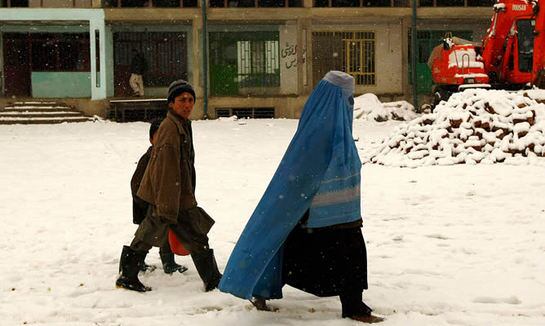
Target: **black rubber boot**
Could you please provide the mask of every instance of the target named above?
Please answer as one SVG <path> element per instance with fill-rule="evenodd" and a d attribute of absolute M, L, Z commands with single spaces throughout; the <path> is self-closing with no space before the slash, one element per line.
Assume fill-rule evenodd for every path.
<path fill-rule="evenodd" d="M 174 254 L 170 252 L 171 253 L 160 253 L 160 257 L 162 262 L 164 272 L 168 274 L 171 274 L 177 271 L 181 273 L 185 272 L 188 268 L 186 266 L 180 265 L 176 263 L 174 258 Z"/>
<path fill-rule="evenodd" d="M 146 264 L 145 261 L 145 257 L 146 259 L 147 251 L 146 253 L 139 256 L 140 260 L 141 259 L 138 263 L 139 269 L 141 272 L 153 272 L 156 268 L 156 266 Z"/>
<path fill-rule="evenodd" d="M 145 258 L 146 253 L 139 253 L 133 250 L 128 246 L 123 246 L 123 248 L 120 260 L 120 266 L 121 274 L 116 281 L 116 287 L 141 292 L 151 291 L 151 288 L 146 286 L 142 284 L 138 278 L 138 274 L 140 270 L 139 263 L 141 261 Z"/>
<path fill-rule="evenodd" d="M 212 249 L 207 249 L 200 252 L 194 253 L 190 253 L 196 268 L 200 276 L 204 283 L 205 291 L 207 292 L 217 288 L 222 276 L 218 269 L 214 254 Z"/>

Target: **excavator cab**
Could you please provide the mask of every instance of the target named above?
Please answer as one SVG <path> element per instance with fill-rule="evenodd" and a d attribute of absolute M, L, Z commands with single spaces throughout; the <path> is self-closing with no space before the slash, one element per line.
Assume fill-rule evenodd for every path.
<path fill-rule="evenodd" d="M 499 87 L 509 89 L 518 89 L 526 87 L 531 82 L 534 56 L 534 40 L 535 20 L 531 17 L 524 17 L 514 21 L 508 35 L 505 40 L 505 52 L 503 56 L 499 78 L 497 82 Z"/>

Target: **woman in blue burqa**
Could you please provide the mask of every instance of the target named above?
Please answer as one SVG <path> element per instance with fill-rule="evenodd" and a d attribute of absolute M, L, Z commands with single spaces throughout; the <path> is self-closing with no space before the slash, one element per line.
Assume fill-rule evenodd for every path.
<path fill-rule="evenodd" d="M 361 164 L 352 134 L 354 78 L 347 74 L 339 71 L 330 71 L 318 84 L 305 104 L 296 132 L 269 185 L 242 233 L 230 257 L 219 286 L 220 290 L 251 301 L 259 310 L 269 310 L 265 300 L 282 298 L 282 286 L 286 284 L 318 296 L 339 296 L 342 304 L 342 317 L 367 322 L 376 322 L 382 319 L 371 314 L 371 309 L 362 300 L 362 291 L 368 288 L 366 249 L 361 230 L 362 226 L 360 188 L 360 176 Z"/>

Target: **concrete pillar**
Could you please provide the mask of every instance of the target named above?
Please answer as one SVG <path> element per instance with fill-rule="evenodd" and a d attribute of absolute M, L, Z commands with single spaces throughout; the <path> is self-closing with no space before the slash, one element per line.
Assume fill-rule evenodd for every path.
<path fill-rule="evenodd" d="M 405 98 L 409 99 L 411 95 L 411 86 L 409 83 L 409 65 L 405 64 L 405 63 L 409 62 L 409 41 L 408 37 L 411 25 L 411 16 L 407 17 L 401 18 L 400 19 L 402 38 L 401 38 L 403 43 L 402 46 L 402 81 L 401 79 L 402 87 L 402 93 Z"/>
<path fill-rule="evenodd" d="M 300 95 L 308 93 L 307 89 L 311 83 L 309 72 L 309 67 L 308 63 L 309 57 L 309 50 L 310 32 L 311 22 L 309 18 L 301 18 L 297 20 L 298 38 L 297 48 L 301 50 L 298 53 L 298 90 L 297 94 Z"/>
<path fill-rule="evenodd" d="M 301 95 L 308 95 L 312 90 L 314 86 L 313 83 L 313 73 L 312 69 L 313 65 L 312 39 L 312 22 L 310 18 L 305 18 L 302 22 L 303 31 L 307 36 L 302 36 L 303 40 L 306 44 L 305 45 L 306 50 L 305 55 L 305 64 L 304 62 L 305 69 L 300 73 L 302 74 L 306 73 L 306 77 L 302 77 L 302 86 L 303 84 Z"/>
<path fill-rule="evenodd" d="M 90 42 L 91 85 L 91 100 L 97 100 L 104 99 L 107 97 L 108 71 L 113 67 L 107 65 L 106 54 L 106 31 L 104 18 L 100 19 L 91 19 L 89 24 Z M 96 59 L 98 53 L 100 69 L 101 70 L 97 71 Z M 96 39 L 98 35 L 98 50 Z"/>
<path fill-rule="evenodd" d="M 106 43 L 105 50 L 105 60 L 106 62 L 105 67 L 107 67 L 106 74 L 106 93 L 107 97 L 114 97 L 114 55 L 113 53 L 114 49 L 113 38 L 113 34 L 111 26 L 105 26 L 105 39 Z"/>
<path fill-rule="evenodd" d="M 0 32 L 0 96 L 3 96 L 4 94 L 4 64 L 3 57 L 4 59 L 3 38 L 3 34 L 4 33 Z"/>
<path fill-rule="evenodd" d="M 188 73 L 188 79 L 195 89 L 197 98 L 202 97 L 204 93 L 202 73 L 202 47 L 201 43 L 202 21 L 202 16 L 197 16 L 192 21 L 192 28 L 190 34 L 188 37 L 188 67 L 190 67 Z M 197 115 L 201 117 L 203 113 L 203 100 L 196 102 Z"/>

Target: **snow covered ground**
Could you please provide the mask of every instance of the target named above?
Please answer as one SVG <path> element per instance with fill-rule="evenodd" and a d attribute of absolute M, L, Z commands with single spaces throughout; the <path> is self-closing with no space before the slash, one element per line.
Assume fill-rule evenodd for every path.
<path fill-rule="evenodd" d="M 187 273 L 169 276 L 159 269 L 140 277 L 145 284 L 153 287 L 153 292 L 142 294 L 118 289 L 114 287 L 121 247 L 131 240 L 135 227 L 131 222 L 131 204 L 129 181 L 137 160 L 147 148 L 148 125 L 144 123 L 89 122 L 80 124 L 0 126 L 0 325 L 320 325 L 335 326 L 361 324 L 340 318 L 340 305 L 337 298 L 317 298 L 286 286 L 283 299 L 271 302 L 278 312 L 257 312 L 248 302 L 219 292 L 203 293 L 201 282 L 190 259 L 177 257 L 177 261 L 190 267 Z M 540 166 L 486 165 L 437 166 L 408 169 L 367 164 L 363 168 L 364 233 L 368 248 L 370 289 L 364 293 L 365 301 L 387 319 L 382 325 L 406 326 L 411 325 L 545 325 L 545 200 L 545 170 Z M 210 235 L 220 269 L 224 267 L 236 240 L 263 192 L 296 128 L 297 120 L 195 121 L 197 180 L 197 200 L 217 221 Z M 398 126 L 397 122 L 375 123 L 359 120 L 354 124 L 362 157 Z M 147 263 L 160 265 L 157 249 L 153 249 L 148 256 Z"/>

